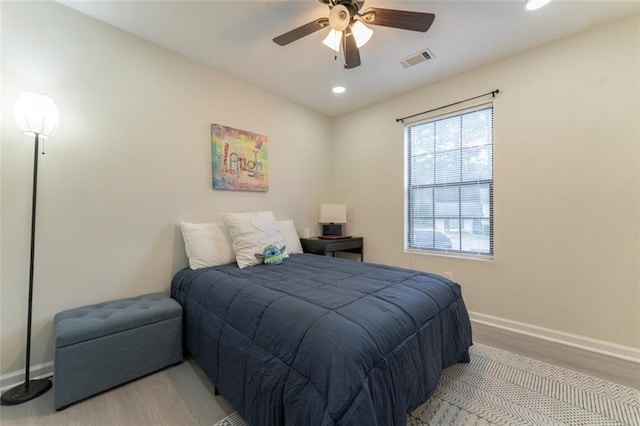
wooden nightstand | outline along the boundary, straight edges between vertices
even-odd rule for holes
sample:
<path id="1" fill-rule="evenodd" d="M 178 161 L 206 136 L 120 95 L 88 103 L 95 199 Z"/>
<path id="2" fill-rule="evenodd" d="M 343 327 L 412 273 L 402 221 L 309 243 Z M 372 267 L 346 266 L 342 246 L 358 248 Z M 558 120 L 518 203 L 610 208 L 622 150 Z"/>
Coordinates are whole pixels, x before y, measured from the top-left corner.
<path id="1" fill-rule="evenodd" d="M 355 253 L 360 255 L 360 260 L 363 261 L 363 237 L 352 237 L 340 239 L 324 239 L 317 237 L 312 237 L 310 238 L 301 238 L 300 240 L 304 252 L 313 254 L 324 255 L 331 253 L 335 258 L 335 252 L 346 252 Z"/>

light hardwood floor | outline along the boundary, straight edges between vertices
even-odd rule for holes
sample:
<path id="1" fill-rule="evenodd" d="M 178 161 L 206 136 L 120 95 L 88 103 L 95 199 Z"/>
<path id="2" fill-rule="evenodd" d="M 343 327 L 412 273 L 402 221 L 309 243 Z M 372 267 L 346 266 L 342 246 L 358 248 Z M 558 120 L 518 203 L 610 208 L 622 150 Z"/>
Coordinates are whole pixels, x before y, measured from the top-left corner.
<path id="1" fill-rule="evenodd" d="M 180 364 L 173 366 L 97 395 L 72 405 L 61 411 L 55 411 L 53 389 L 36 399 L 19 405 L 0 407 L 0 425 L 5 426 L 48 425 L 73 426 L 109 426 L 212 425 L 235 411 L 223 396 L 215 396 L 213 384 L 191 358 Z"/>
<path id="2" fill-rule="evenodd" d="M 473 322 L 472 326 L 474 341 L 519 354 L 545 362 L 635 388 L 640 390 L 640 364 L 633 362 L 537 338 Z"/>
<path id="3" fill-rule="evenodd" d="M 66 426 L 75 425 L 89 426 L 204 425 L 211 426 L 234 411 L 223 396 L 215 396 L 213 385 L 200 368 L 191 358 L 182 363 L 79 402 L 59 412 L 54 411 L 53 389 L 36 399 L 20 405 L 0 407 L 0 422 L 1 426 L 54 425 Z M 474 341 L 521 354 L 526 356 L 629 386 L 640 388 L 640 370 L 637 364 L 579 350 L 482 325 L 473 324 Z"/>

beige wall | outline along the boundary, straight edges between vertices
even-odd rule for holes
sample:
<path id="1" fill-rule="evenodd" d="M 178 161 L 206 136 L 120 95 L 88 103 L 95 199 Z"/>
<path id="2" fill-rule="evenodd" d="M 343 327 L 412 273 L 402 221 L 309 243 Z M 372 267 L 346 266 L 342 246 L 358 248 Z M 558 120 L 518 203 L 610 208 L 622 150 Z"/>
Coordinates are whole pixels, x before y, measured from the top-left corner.
<path id="1" fill-rule="evenodd" d="M 181 221 L 218 221 L 220 212 L 270 209 L 280 219 L 293 218 L 299 229 L 315 225 L 319 203 L 327 198 L 329 187 L 323 177 L 330 166 L 328 144 L 331 137 L 331 121 L 327 118 L 120 31 L 55 3 L 2 3 L 2 226 L 0 375 L 23 368 L 29 253 L 33 139 L 21 134 L 12 116 L 13 103 L 21 91 L 32 90 L 48 94 L 56 101 L 62 121 L 57 133 L 46 145 L 46 155 L 40 156 L 32 366 L 53 359 L 52 316 L 60 310 L 116 298 L 168 289 L 173 271 L 186 264 L 181 237 L 175 226 Z M 269 139 L 270 188 L 267 193 L 213 191 L 211 187 L 210 124 L 219 123 L 267 135 Z"/>
<path id="2" fill-rule="evenodd" d="M 442 273 L 450 271 L 461 285 L 470 311 L 636 348 L 640 345 L 640 19 L 639 15 L 487 66 L 335 120 L 333 147 L 334 161 L 334 197 L 349 204 L 349 232 L 364 236 L 367 260 Z M 403 252 L 403 127 L 395 119 L 499 88 L 501 92 L 494 102 L 495 144 L 495 260 L 477 261 L 407 253 Z"/>

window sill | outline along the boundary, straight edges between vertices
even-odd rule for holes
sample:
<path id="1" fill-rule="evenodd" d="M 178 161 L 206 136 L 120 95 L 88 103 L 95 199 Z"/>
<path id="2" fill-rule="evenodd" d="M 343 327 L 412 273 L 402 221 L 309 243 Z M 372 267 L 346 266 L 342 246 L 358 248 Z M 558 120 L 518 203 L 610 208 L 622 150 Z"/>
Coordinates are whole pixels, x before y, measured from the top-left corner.
<path id="1" fill-rule="evenodd" d="M 485 262 L 490 262 L 494 261 L 494 255 L 478 255 L 461 253 L 442 251 L 417 250 L 413 249 L 405 249 L 405 253 L 412 254 L 433 256 L 457 259 L 467 260 L 471 260 Z"/>

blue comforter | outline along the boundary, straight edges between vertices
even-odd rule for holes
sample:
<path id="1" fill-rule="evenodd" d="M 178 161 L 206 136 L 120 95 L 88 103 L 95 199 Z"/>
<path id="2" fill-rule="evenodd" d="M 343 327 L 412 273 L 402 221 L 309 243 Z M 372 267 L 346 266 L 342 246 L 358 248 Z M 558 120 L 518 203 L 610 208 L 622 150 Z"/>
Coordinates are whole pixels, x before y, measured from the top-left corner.
<path id="1" fill-rule="evenodd" d="M 441 276 L 404 269 L 307 254 L 290 255 L 281 265 L 261 265 L 240 269 L 235 264 L 197 270 L 183 269 L 173 278 L 171 294 L 184 308 L 186 347 L 217 387 L 250 425 L 367 425 L 405 425 L 407 413 L 423 403 L 434 391 L 443 368 L 458 362 L 469 362 L 468 349 L 471 344 L 471 327 L 459 285 Z"/>

